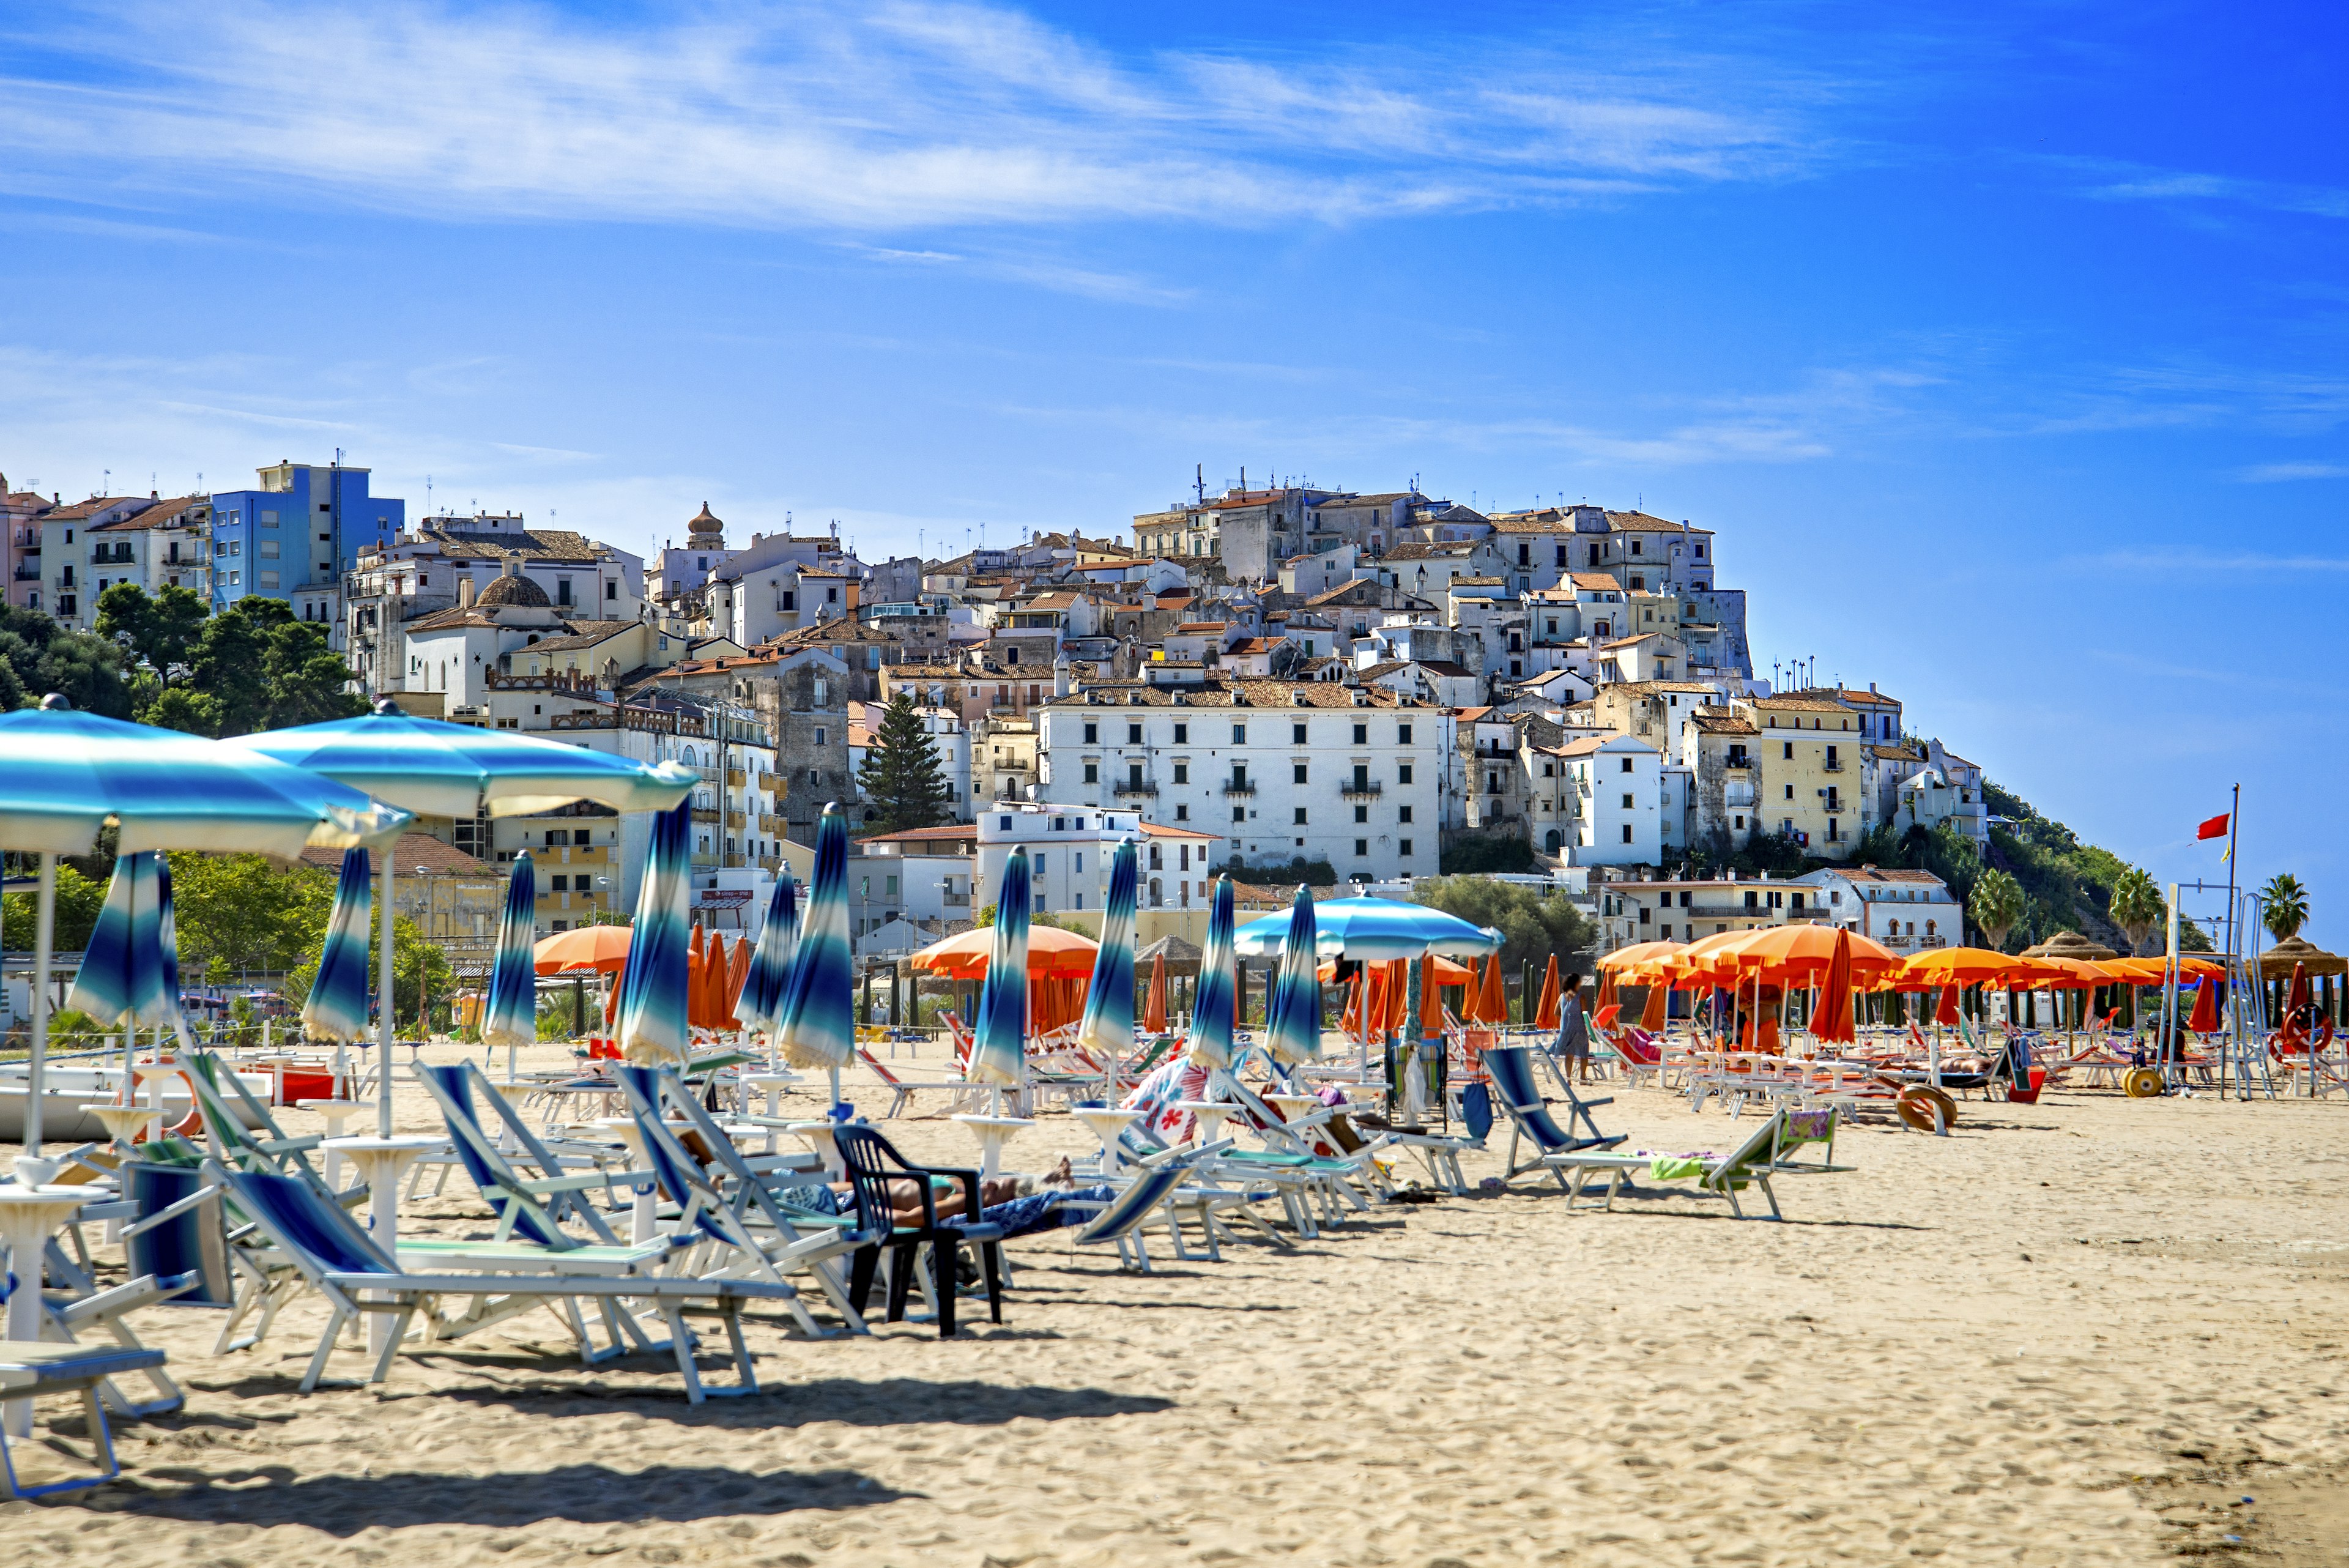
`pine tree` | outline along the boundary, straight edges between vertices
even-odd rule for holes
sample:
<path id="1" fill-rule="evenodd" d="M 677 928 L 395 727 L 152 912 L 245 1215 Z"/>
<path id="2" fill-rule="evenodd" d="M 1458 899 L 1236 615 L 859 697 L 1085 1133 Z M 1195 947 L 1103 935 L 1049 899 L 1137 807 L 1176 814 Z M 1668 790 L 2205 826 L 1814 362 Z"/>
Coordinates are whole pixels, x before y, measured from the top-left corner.
<path id="1" fill-rule="evenodd" d="M 883 833 L 936 826 L 947 820 L 948 794 L 934 742 L 926 729 L 909 692 L 901 691 L 886 704 L 859 780 L 875 812 L 874 826 Z"/>

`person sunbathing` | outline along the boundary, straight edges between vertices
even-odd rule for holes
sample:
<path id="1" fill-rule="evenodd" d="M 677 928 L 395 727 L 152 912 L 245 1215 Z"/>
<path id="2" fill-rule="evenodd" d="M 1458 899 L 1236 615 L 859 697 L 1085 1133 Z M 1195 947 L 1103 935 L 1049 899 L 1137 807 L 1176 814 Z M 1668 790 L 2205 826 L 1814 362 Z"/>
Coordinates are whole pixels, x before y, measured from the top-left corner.
<path id="1" fill-rule="evenodd" d="M 1005 1224 L 1007 1236 L 1024 1234 L 1081 1218 L 1081 1211 L 1071 1210 L 1061 1219 L 1061 1201 L 1073 1198 L 1104 1201 L 1115 1196 L 1115 1189 L 1106 1186 L 1077 1188 L 1070 1160 L 1064 1155 L 1054 1168 L 1042 1177 L 998 1177 L 980 1179 L 981 1221 Z M 808 1183 L 783 1189 L 776 1196 L 789 1205 L 822 1214 L 852 1214 L 856 1207 L 854 1189 L 846 1183 Z M 892 1179 L 888 1184 L 892 1226 L 915 1229 L 926 1222 L 920 1192 L 913 1179 Z M 932 1211 L 940 1222 L 964 1215 L 965 1189 L 959 1180 L 933 1189 Z"/>

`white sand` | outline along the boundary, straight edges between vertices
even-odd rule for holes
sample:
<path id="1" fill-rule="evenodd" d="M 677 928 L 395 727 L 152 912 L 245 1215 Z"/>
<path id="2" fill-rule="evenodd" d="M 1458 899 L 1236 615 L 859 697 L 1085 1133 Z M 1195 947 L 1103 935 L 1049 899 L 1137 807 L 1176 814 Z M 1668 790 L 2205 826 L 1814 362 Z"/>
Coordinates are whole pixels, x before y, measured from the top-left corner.
<path id="1" fill-rule="evenodd" d="M 869 1341 L 798 1342 L 768 1316 L 751 1333 L 766 1394 L 688 1407 L 673 1369 L 647 1359 L 582 1370 L 550 1333 L 535 1347 L 490 1336 L 398 1366 L 384 1388 L 293 1392 L 321 1315 L 298 1306 L 260 1353 L 209 1359 L 212 1318 L 152 1310 L 139 1323 L 191 1390 L 184 1414 L 119 1428 L 128 1480 L 93 1495 L 0 1511 L 23 1563 L 262 1564 L 573 1562 L 884 1564 L 1898 1563 L 2146 1563 L 2236 1533 L 2292 1563 L 2342 1563 L 2349 1463 L 2349 1106 L 2052 1096 L 2039 1107 L 1967 1105 L 1952 1138 L 1857 1129 L 1838 1148 L 1856 1173 L 1780 1182 L 1791 1222 L 1733 1221 L 1720 1202 L 1645 1192 L 1609 1213 L 1568 1212 L 1554 1189 L 1381 1210 L 1288 1252 L 1245 1241 L 1225 1258 L 1130 1276 L 1058 1233 L 1024 1241 L 1006 1324 L 990 1327 L 979 1303 L 955 1343 L 919 1324 L 882 1325 Z M 1661 1092 L 1618 1089 L 1600 1120 L 1640 1147 L 1728 1148 L 1742 1128 Z M 887 1124 L 909 1154 L 968 1163 L 974 1143 L 950 1122 Z M 1054 1116 L 1011 1146 L 1015 1168 L 1092 1147 L 1081 1126 Z M 457 1179 L 421 1211 L 460 1234 L 483 1213 Z M 429 1127 L 421 1100 L 402 1104 L 403 1127 Z"/>

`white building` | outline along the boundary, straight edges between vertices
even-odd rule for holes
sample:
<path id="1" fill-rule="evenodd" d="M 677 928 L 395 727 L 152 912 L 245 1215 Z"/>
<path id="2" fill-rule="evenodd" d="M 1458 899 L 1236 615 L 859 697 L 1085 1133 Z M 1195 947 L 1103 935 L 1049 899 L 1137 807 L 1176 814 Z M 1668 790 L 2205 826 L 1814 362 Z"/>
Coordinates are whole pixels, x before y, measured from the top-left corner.
<path id="1" fill-rule="evenodd" d="M 211 502 L 204 494 L 157 501 L 134 513 L 88 528 L 90 596 L 84 611 L 93 617 L 98 598 L 110 586 L 129 581 L 152 596 L 165 587 L 181 587 L 210 599 Z M 296 616 L 305 620 L 329 618 L 297 602 Z"/>
<path id="2" fill-rule="evenodd" d="M 1015 846 L 1028 849 L 1034 912 L 1097 912 L 1104 909 L 1112 860 L 1117 846 L 1131 836 L 1141 838 L 1138 901 L 1143 909 L 1205 907 L 1221 838 L 1216 833 L 1145 823 L 1138 812 L 998 802 L 978 815 L 976 899 L 980 906 L 995 901 L 1005 862 Z"/>
<path id="3" fill-rule="evenodd" d="M 1568 850 L 1568 863 L 1577 866 L 1655 865 L 1663 859 L 1661 812 L 1662 755 L 1645 741 L 1619 734 L 1570 741 L 1557 752 L 1571 778 L 1579 808 Z"/>
<path id="4" fill-rule="evenodd" d="M 1342 879 L 1377 880 L 1437 869 L 1447 714 L 1392 693 L 1318 683 L 1232 680 L 1178 686 L 1124 683 L 1097 686 L 1053 700 L 1034 711 L 1040 729 L 1036 800 L 1055 805 L 1134 812 L 1151 825 L 1216 834 L 1247 865 L 1283 866 L 1298 858 L 1327 861 Z"/>
<path id="5" fill-rule="evenodd" d="M 1930 872 L 1862 866 L 1823 868 L 1791 879 L 1815 889 L 1811 902 L 1817 916 L 1901 953 L 1962 943 L 1963 912 L 1946 884 Z"/>

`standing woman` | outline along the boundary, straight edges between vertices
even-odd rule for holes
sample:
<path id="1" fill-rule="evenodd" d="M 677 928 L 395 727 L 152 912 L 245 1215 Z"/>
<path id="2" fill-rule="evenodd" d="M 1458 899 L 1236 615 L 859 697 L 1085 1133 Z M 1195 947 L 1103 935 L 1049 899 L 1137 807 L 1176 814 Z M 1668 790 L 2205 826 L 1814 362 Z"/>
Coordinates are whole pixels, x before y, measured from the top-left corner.
<path id="1" fill-rule="evenodd" d="M 1558 1033 L 1551 1048 L 1554 1055 L 1578 1061 L 1579 1080 L 1587 1085 L 1588 1081 L 1590 1050 L 1585 1016 L 1579 999 L 1579 974 L 1569 971 L 1563 979 Z"/>

